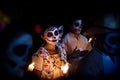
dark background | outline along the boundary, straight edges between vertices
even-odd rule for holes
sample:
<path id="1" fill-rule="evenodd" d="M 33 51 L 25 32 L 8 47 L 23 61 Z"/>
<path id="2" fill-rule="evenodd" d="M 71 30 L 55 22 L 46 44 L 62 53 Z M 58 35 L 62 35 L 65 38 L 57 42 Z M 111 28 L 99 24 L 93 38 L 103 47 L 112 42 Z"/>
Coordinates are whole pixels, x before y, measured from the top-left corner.
<path id="1" fill-rule="evenodd" d="M 24 19 L 20 21 L 24 21 L 23 20 L 26 22 L 32 21 L 34 22 L 38 21 L 43 18 L 50 17 L 54 19 L 59 20 L 62 22 L 66 21 L 65 20 L 74 16 L 77 17 L 81 17 L 85 19 L 87 21 L 91 21 L 91 19 L 100 19 L 104 14 L 108 13 L 112 13 L 119 14 L 119 2 L 118 2 L 114 0 L 112 0 L 114 1 L 110 0 L 100 1 L 102 0 L 94 1 L 81 0 L 79 1 L 40 1 L 34 0 L 30 1 L 20 0 L 1 0 L 1 4 L 0 6 L 2 7 L 0 7 L 4 12 L 12 17 L 13 21 L 19 20 L 22 19 Z"/>
<path id="2" fill-rule="evenodd" d="M 32 34 L 33 40 L 32 51 L 29 53 L 32 54 L 39 48 L 40 44 L 40 35 L 35 33 L 34 30 L 35 25 L 41 23 L 45 19 L 49 19 L 53 20 L 58 23 L 63 24 L 65 24 L 70 20 L 74 18 L 82 18 L 84 23 L 84 25 L 83 30 L 87 30 L 88 28 L 95 27 L 103 27 L 105 26 L 101 23 L 104 19 L 103 18 L 105 15 L 110 13 L 111 14 L 115 15 L 118 19 L 118 28 L 114 28 L 116 32 L 120 30 L 120 16 L 119 1 L 104 0 L 104 1 L 99 0 L 94 1 L 90 0 L 90 1 L 85 0 L 73 1 L 54 1 L 48 0 L 50 1 L 44 1 L 34 0 L 30 1 L 20 0 L 0 0 L 0 10 L 1 10 L 7 15 L 10 17 L 12 25 L 5 27 L 6 28 L 2 31 L 1 32 L 0 37 L 1 51 L 0 53 L 4 52 L 2 53 L 6 52 L 8 46 L 11 41 L 13 41 L 17 34 L 18 38 L 19 37 L 18 33 L 24 30 L 31 33 L 29 34 Z M 108 49 L 105 49 L 106 52 L 103 52 L 105 59 L 104 65 L 108 67 L 106 67 L 105 66 L 106 72 L 106 74 L 108 69 L 108 73 L 114 71 L 116 68 L 112 67 L 115 66 L 116 67 L 116 64 L 113 64 L 114 60 L 117 60 L 114 62 L 119 63 L 120 63 L 119 53 L 120 52 L 116 50 L 119 50 L 120 46 L 119 47 L 120 41 L 120 37 L 118 34 L 118 33 L 113 36 L 110 37 L 109 40 L 104 41 L 106 34 L 103 34 L 95 35 L 96 38 L 97 36 L 98 42 L 95 42 L 95 44 L 97 43 L 98 45 L 94 47 L 96 47 L 101 50 L 103 49 L 103 44 L 107 45 Z M 106 53 L 110 56 L 112 60 L 110 60 L 107 58 Z M 109 53 L 109 50 L 112 50 L 117 52 L 113 52 L 113 54 Z M 7 61 L 2 55 L 4 55 L 5 54 L 1 54 L 1 56 L 3 59 L 3 60 Z M 93 65 L 90 63 L 86 64 L 88 65 L 92 65 L 93 69 L 95 69 Z M 33 77 L 28 74 L 27 79 Z M 117 70 L 120 70 L 118 69 L 120 65 L 118 64 L 117 67 Z M 67 26 L 65 26 L 66 31 L 68 30 Z M 107 43 L 107 42 L 111 43 L 109 46 Z M 31 55 L 29 55 L 29 56 L 31 59 Z M 117 55 L 116 57 L 116 53 L 118 53 Z M 5 72 L 4 70 L 2 73 Z M 90 34 L 92 32 L 91 30 Z M 115 47 L 117 46 L 118 44 L 118 47 Z M 120 71 L 118 71 L 119 74 Z M 113 48 L 112 46 L 113 44 Z M 108 64 L 109 62 L 109 66 Z"/>

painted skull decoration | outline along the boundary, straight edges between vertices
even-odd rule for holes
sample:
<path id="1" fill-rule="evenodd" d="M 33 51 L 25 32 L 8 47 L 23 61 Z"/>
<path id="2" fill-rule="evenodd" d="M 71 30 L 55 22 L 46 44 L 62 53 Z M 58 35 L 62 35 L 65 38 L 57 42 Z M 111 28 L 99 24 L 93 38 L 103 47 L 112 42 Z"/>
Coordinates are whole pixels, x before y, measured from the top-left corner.
<path id="1" fill-rule="evenodd" d="M 106 52 L 112 55 L 119 55 L 120 51 L 119 52 L 120 48 L 120 41 L 119 43 L 120 39 L 120 33 L 108 33 L 105 38 L 103 47 Z"/>
<path id="2" fill-rule="evenodd" d="M 50 44 L 55 45 L 58 43 L 59 39 L 59 35 L 58 28 L 55 26 L 51 26 L 45 30 L 43 38 L 46 42 Z"/>
<path id="3" fill-rule="evenodd" d="M 105 37 L 103 45 L 103 49 L 105 53 L 105 55 L 103 55 L 103 62 L 104 66 L 103 64 L 104 70 L 104 74 L 108 75 L 109 73 L 109 75 L 113 74 L 113 75 L 120 72 L 119 68 L 120 66 L 120 55 L 119 57 L 120 53 L 119 55 L 120 51 L 120 33 L 114 32 L 112 33 L 107 33 L 107 35 Z"/>
<path id="4" fill-rule="evenodd" d="M 9 72 L 7 72 L 12 78 L 13 79 L 17 79 L 15 78 L 19 79 L 24 77 L 26 70 L 26 66 L 28 65 L 27 60 L 28 55 L 31 47 L 32 47 L 33 43 L 32 40 L 32 36 L 28 33 L 24 32 L 22 33 L 18 33 L 20 34 L 13 38 L 13 39 L 8 46 L 7 50 L 6 51 L 7 60 L 4 62 L 5 68 L 6 69 L 8 70 L 5 70 Z"/>

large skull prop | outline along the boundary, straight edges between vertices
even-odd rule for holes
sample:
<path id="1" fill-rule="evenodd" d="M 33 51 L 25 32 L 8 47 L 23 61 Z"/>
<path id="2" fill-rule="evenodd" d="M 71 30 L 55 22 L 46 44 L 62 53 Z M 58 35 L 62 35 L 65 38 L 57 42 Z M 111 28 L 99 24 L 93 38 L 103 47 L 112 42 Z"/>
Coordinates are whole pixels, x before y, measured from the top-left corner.
<path id="1" fill-rule="evenodd" d="M 48 43 L 52 45 L 56 45 L 58 43 L 59 39 L 59 33 L 57 27 L 53 26 L 52 26 L 48 28 L 47 28 L 44 33 L 43 39 Z"/>
<path id="2" fill-rule="evenodd" d="M 112 32 L 114 33 L 109 33 L 105 36 L 104 45 L 103 43 L 103 48 L 105 52 L 107 55 L 103 54 L 103 59 L 104 73 L 105 74 L 107 74 L 105 75 L 111 74 L 109 75 L 119 73 L 120 61 L 120 55 L 119 57 L 120 53 L 120 34 L 115 32 L 116 33 Z"/>
<path id="3" fill-rule="evenodd" d="M 27 64 L 28 64 L 26 60 L 27 60 L 28 55 L 29 51 L 33 44 L 32 41 L 32 36 L 29 34 L 25 32 L 21 33 L 19 33 L 21 34 L 16 36 L 18 37 L 15 37 L 9 45 L 7 49 L 6 56 L 7 54 L 7 58 L 8 60 L 4 63 L 9 75 L 13 78 L 18 78 L 16 79 L 21 78 L 24 76 L 26 69 L 25 71 Z"/>
<path id="4" fill-rule="evenodd" d="M 119 54 L 120 56 L 119 52 L 120 54 L 120 34 L 118 33 L 108 33 L 105 38 L 105 42 L 103 48 L 104 46 L 104 50 L 108 53 L 112 55 L 118 55 Z"/>

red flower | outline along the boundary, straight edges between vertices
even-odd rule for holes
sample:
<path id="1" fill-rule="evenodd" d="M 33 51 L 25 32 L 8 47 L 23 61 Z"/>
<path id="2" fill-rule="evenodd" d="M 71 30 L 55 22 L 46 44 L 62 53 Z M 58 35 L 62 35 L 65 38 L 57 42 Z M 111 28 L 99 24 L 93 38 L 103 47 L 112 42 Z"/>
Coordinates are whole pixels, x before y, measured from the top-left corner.
<path id="1" fill-rule="evenodd" d="M 35 32 L 37 33 L 41 33 L 41 27 L 38 23 L 35 27 Z"/>

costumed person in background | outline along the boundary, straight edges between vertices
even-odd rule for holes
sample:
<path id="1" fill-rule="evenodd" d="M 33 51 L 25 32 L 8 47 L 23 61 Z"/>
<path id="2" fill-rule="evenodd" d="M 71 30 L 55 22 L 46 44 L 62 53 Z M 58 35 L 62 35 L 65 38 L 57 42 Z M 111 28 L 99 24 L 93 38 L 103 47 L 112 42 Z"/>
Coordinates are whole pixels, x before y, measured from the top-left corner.
<path id="1" fill-rule="evenodd" d="M 34 67 L 33 71 L 40 79 L 45 80 L 63 80 L 61 79 L 66 78 L 68 67 L 67 56 L 65 50 L 59 45 L 58 44 L 59 38 L 59 34 L 58 29 L 55 24 L 47 24 L 47 26 L 42 26 L 41 38 L 42 38 L 45 43 L 46 44 L 41 45 L 39 49 L 38 48 L 37 52 L 34 53 L 32 57 L 32 62 L 34 62 Z M 66 70 L 62 70 L 65 68 L 62 68 L 66 65 L 67 65 L 66 72 L 63 72 Z M 46 27 L 48 28 L 45 28 Z"/>
<path id="2" fill-rule="evenodd" d="M 87 37 L 85 37 L 85 36 L 81 34 L 82 26 L 83 28 L 82 23 L 82 19 L 77 19 L 70 21 L 70 22 L 68 26 L 70 27 L 70 32 L 67 33 L 64 37 L 62 41 L 64 47 L 69 58 L 70 55 L 72 55 L 72 52 L 77 51 L 82 51 L 86 50 L 87 51 L 91 51 L 92 50 L 92 46 L 91 45 L 88 41 Z"/>
<path id="3" fill-rule="evenodd" d="M 64 26 L 62 25 L 58 25 L 60 26 L 57 26 L 59 34 L 59 38 L 58 45 L 62 47 L 63 48 L 62 42 L 64 31 Z"/>
<path id="4" fill-rule="evenodd" d="M 103 70 L 102 62 L 102 58 L 99 50 L 95 49 L 93 49 L 92 45 L 90 43 L 91 39 L 88 40 L 86 36 L 82 35 L 82 31 L 81 31 L 83 27 L 82 25 L 83 23 L 82 21 L 84 20 L 77 18 L 79 19 L 72 19 L 72 20 L 69 24 L 70 29 L 71 31 L 67 33 L 64 37 L 62 41 L 63 41 L 63 46 L 65 49 L 67 54 L 68 60 L 69 63 L 71 64 L 69 68 L 68 77 L 70 80 L 74 80 L 76 76 L 78 78 L 75 80 L 100 80 L 98 79 L 101 75 Z"/>
<path id="5" fill-rule="evenodd" d="M 59 38 L 60 39 L 59 41 L 61 44 L 63 36 L 64 32 L 64 27 L 65 26 L 61 25 L 59 26 L 58 26 Z"/>

